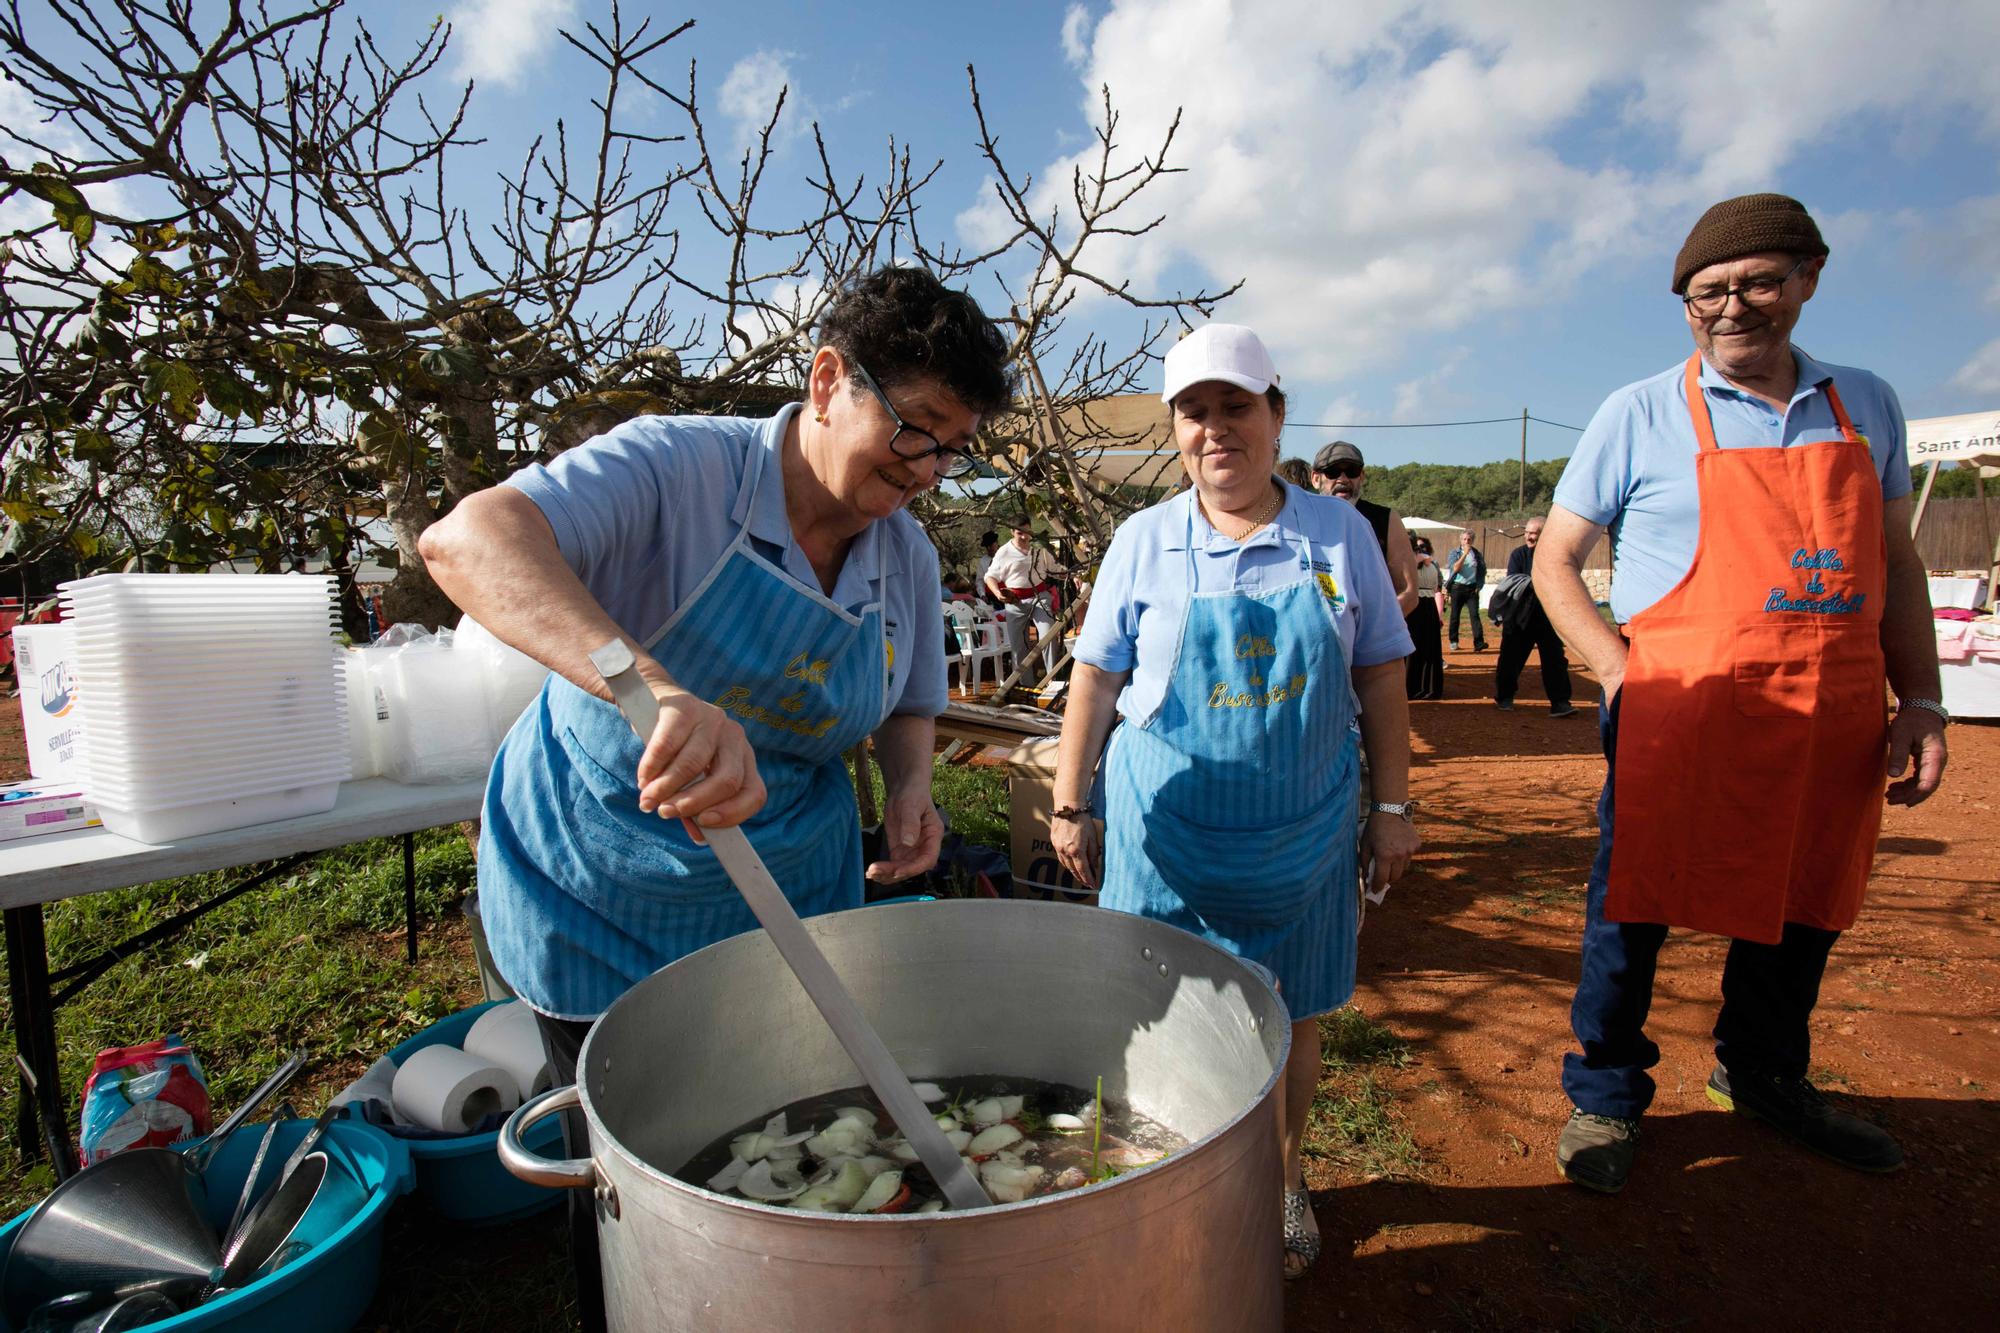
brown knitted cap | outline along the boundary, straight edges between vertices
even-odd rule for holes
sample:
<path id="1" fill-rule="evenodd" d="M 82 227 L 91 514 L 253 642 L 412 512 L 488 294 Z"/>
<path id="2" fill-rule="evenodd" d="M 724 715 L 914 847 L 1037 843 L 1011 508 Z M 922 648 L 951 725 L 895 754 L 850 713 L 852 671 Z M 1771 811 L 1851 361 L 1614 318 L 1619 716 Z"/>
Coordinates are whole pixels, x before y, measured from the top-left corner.
<path id="1" fill-rule="evenodd" d="M 1765 251 L 1782 251 L 1805 257 L 1825 256 L 1830 252 L 1810 214 L 1799 201 L 1781 194 L 1763 193 L 1736 197 L 1713 205 L 1699 219 L 1687 237 L 1675 261 L 1672 291 L 1683 296 L 1693 274 L 1711 265 Z"/>

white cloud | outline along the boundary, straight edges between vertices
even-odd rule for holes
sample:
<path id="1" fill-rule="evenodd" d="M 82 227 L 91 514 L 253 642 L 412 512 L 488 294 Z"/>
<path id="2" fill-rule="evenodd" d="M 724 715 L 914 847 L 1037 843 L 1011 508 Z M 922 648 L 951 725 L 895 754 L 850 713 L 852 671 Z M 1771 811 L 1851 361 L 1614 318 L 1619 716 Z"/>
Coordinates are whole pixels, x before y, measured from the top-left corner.
<path id="1" fill-rule="evenodd" d="M 1964 199 L 1939 216 L 1912 208 L 1896 219 L 1910 230 L 1913 250 L 1918 257 L 1953 273 L 1969 284 L 1979 275 L 1987 281 L 1981 295 L 1988 305 L 2000 306 L 2000 194 Z"/>
<path id="2" fill-rule="evenodd" d="M 98 281 L 117 281 L 137 254 L 120 232 L 100 225 L 81 257 L 66 234 L 51 230 L 30 241 L 28 235 L 51 224 L 52 208 L 48 203 L 22 190 L 0 205 L 0 233 L 20 254 L 59 271 L 72 271 L 60 291 L 13 270 L 7 278 L 21 300 L 67 297 L 86 309 Z M 48 160 L 51 153 L 84 162 L 95 160 L 98 151 L 64 120 L 48 120 L 21 83 L 0 76 L 0 153 L 21 167 Z M 143 181 L 111 181 L 94 184 L 81 191 L 86 202 L 95 212 L 133 218 L 175 212 L 159 190 Z M 11 356 L 10 342 L 3 349 Z"/>
<path id="3" fill-rule="evenodd" d="M 1081 66 L 1088 54 L 1088 34 L 1090 18 L 1087 8 L 1081 4 L 1072 4 L 1065 13 L 1061 31 L 1061 43 L 1065 58 L 1069 64 Z"/>
<path id="4" fill-rule="evenodd" d="M 789 66 L 794 53 L 767 49 L 749 54 L 731 67 L 718 93 L 718 105 L 732 124 L 738 150 L 749 143 L 762 131 L 781 95 L 785 98 L 785 110 L 773 134 L 773 143 L 781 143 L 803 133 L 813 117 Z"/>
<path id="5" fill-rule="evenodd" d="M 529 72 L 542 63 L 560 44 L 559 29 L 575 12 L 578 0 L 462 0 L 447 14 L 453 47 L 457 52 L 456 75 L 513 90 L 520 87 Z"/>
<path id="6" fill-rule="evenodd" d="M 1513 307 L 1559 299 L 1606 260 L 1653 262 L 1661 269 L 1699 208 L 1728 193 L 1786 187 L 1804 149 L 1836 142 L 1857 125 L 1953 122 L 1989 137 L 2000 136 L 2000 105 L 1981 94 L 1989 54 L 2000 47 L 2000 6 L 1970 2 L 1926 8 L 1923 19 L 1864 0 L 1710 0 L 1678 6 L 1494 5 L 1487 0 L 1273 0 L 1225 7 L 1210 0 L 1115 0 L 1095 23 L 1076 77 L 1081 115 L 1093 118 L 1105 84 L 1118 108 L 1124 162 L 1154 151 L 1177 108 L 1184 114 L 1170 160 L 1188 173 L 1164 178 L 1142 198 L 1143 220 L 1163 213 L 1163 225 L 1140 238 L 1106 238 L 1086 259 L 1095 269 L 1155 290 L 1166 275 L 1218 286 L 1246 280 L 1224 313 L 1263 332 L 1290 377 L 1333 383 L 1391 362 L 1413 338 L 1454 330 Z M 1096 150 L 1089 146 L 1049 163 L 1009 164 L 1038 178 L 1040 210 L 1063 209 L 1073 168 Z M 993 234 L 1001 225 L 988 192 L 959 219 L 969 243 Z M 1853 236 L 1869 219 L 1841 216 L 1847 200 L 1818 197 L 1806 201 Z M 1065 51 L 1085 36 L 1074 6 L 1064 25 Z"/>
<path id="7" fill-rule="evenodd" d="M 1984 346 L 1951 377 L 1951 384 L 1972 393 L 1991 395 L 2000 394 L 2000 339 L 1995 339 Z"/>
<path id="8" fill-rule="evenodd" d="M 1449 401 L 1449 387 L 1458 376 L 1468 356 L 1468 349 L 1460 346 L 1447 354 L 1435 368 L 1419 376 L 1400 382 L 1395 386 L 1392 419 L 1398 422 L 1407 422 L 1440 416 L 1436 406 L 1442 401 Z"/>

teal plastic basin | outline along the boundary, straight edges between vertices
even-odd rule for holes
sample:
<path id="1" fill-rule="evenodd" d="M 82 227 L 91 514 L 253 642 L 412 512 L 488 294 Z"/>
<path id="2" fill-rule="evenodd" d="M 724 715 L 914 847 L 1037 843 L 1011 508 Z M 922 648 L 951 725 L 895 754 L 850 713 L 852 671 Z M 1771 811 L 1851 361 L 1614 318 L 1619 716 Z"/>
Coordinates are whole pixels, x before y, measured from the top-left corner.
<path id="1" fill-rule="evenodd" d="M 354 1326 L 373 1299 L 379 1276 L 384 1224 L 393 1201 L 411 1190 L 415 1177 L 407 1145 L 364 1124 L 336 1120 L 326 1133 L 360 1177 L 367 1194 L 360 1211 L 309 1252 L 267 1277 L 173 1318 L 146 1325 L 147 1329 L 183 1333 L 230 1330 L 236 1333 L 343 1333 Z M 253 1122 L 231 1137 L 209 1165 L 207 1213 L 218 1232 L 227 1225 L 263 1133 L 263 1124 Z M 282 1162 L 310 1128 L 310 1120 L 280 1121 L 264 1170 L 273 1179 L 272 1162 Z M 24 1211 L 0 1231 L 0 1264 L 10 1251 L 15 1236 L 28 1214 Z M 14 1332 L 0 1318 L 0 1331 Z"/>
<path id="2" fill-rule="evenodd" d="M 508 1173 L 497 1159 L 498 1130 L 446 1139 L 401 1139 L 415 1166 L 417 1191 L 436 1212 L 467 1225 L 501 1225 L 551 1208 L 562 1199 L 562 1192 L 526 1183 Z M 494 1000 L 450 1015 L 392 1049 L 388 1055 L 399 1066 L 418 1050 L 438 1042 L 459 1046 L 477 1018 L 499 1001 Z M 533 1126 L 524 1139 L 529 1149 L 546 1156 L 562 1157 L 560 1117 L 552 1117 Z"/>

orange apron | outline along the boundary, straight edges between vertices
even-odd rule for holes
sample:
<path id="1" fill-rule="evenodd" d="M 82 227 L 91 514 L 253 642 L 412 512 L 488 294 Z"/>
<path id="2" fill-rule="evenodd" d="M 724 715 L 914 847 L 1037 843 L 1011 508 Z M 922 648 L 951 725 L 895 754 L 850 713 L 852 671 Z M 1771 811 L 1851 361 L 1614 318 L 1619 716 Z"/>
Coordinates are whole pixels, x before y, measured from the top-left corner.
<path id="1" fill-rule="evenodd" d="M 1825 388 L 1843 439 L 1795 446 L 1718 449 L 1702 389 L 1698 353 L 1686 362 L 1686 395 L 1697 441 L 1698 539 L 1692 566 L 1679 585 L 1625 626 L 1631 646 L 1618 706 L 1613 850 L 1605 912 L 1610 920 L 1674 925 L 1762 943 L 1777 943 L 1788 920 L 1832 931 L 1847 929 L 1858 914 L 1878 837 L 1886 782 L 1886 676 L 1879 636 L 1887 572 L 1881 488 L 1867 443 L 1856 433 L 1832 382 Z"/>

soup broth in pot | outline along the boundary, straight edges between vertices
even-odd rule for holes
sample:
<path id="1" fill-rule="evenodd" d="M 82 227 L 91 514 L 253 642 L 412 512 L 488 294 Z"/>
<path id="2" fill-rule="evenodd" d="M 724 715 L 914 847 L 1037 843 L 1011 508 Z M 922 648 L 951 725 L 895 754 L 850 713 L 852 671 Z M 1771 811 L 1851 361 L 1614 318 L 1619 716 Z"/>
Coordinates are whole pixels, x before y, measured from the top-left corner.
<path id="1" fill-rule="evenodd" d="M 850 1087 L 798 1101 L 720 1137 L 673 1174 L 690 1184 L 772 1205 L 808 1211 L 879 1214 L 942 1211 L 946 1202 L 926 1169 L 867 1087 Z M 1188 1145 L 1184 1137 L 1100 1092 L 1027 1078 L 984 1075 L 915 1085 L 943 1131 L 996 1204 L 1078 1188 L 1160 1160 Z"/>

